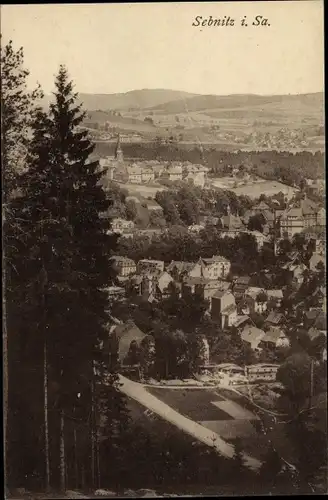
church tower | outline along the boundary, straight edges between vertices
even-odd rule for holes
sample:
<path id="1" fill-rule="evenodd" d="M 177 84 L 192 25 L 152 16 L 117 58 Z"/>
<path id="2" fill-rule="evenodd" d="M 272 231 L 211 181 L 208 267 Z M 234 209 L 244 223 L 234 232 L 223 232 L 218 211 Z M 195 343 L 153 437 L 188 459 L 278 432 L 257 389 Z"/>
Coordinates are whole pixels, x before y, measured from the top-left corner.
<path id="1" fill-rule="evenodd" d="M 116 143 L 115 154 L 115 160 L 117 160 L 117 162 L 122 163 L 124 162 L 123 152 L 121 148 L 120 134 L 118 134 L 117 145 Z"/>

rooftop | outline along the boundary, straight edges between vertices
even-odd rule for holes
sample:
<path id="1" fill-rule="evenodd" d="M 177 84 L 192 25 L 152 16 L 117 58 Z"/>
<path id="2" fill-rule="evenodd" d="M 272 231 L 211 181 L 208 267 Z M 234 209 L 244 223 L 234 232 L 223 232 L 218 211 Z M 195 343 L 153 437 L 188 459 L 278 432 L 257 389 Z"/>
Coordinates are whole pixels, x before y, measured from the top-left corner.
<path id="1" fill-rule="evenodd" d="M 124 256 L 113 256 L 109 258 L 111 259 L 109 260 L 115 260 L 117 262 L 121 262 L 129 264 L 135 265 L 135 262 L 131 259 Z"/>
<path id="2" fill-rule="evenodd" d="M 218 262 L 226 263 L 230 262 L 225 257 L 216 255 L 211 258 L 201 258 L 201 261 L 208 265 Z"/>
<path id="3" fill-rule="evenodd" d="M 259 204 L 253 207 L 253 210 L 259 210 L 261 211 L 266 210 L 270 210 L 270 207 L 263 201 L 262 200 Z"/>
<path id="4" fill-rule="evenodd" d="M 226 215 L 221 218 L 221 221 L 224 229 L 233 230 L 241 230 L 245 227 L 240 217 L 239 217 L 232 215 Z"/>
<path id="5" fill-rule="evenodd" d="M 269 330 L 266 333 L 265 331 L 265 335 L 262 339 L 262 341 L 267 342 L 276 343 L 279 338 L 281 337 L 285 337 L 285 335 L 283 331 L 279 328 L 275 326 L 271 326 Z"/>
<path id="6" fill-rule="evenodd" d="M 283 297 L 283 291 L 280 289 L 274 289 L 270 290 L 266 290 L 266 295 L 267 293 L 268 298 L 273 298 L 282 299 Z"/>
<path id="7" fill-rule="evenodd" d="M 175 267 L 176 268 L 178 272 L 190 271 L 196 264 L 194 263 L 182 261 L 171 261 L 167 268 L 168 271 L 172 271 Z"/>
<path id="8" fill-rule="evenodd" d="M 265 335 L 264 331 L 254 326 L 246 326 L 242 332 L 241 331 L 241 336 L 242 340 L 252 343 L 256 342 L 256 341 L 260 342 Z"/>
<path id="9" fill-rule="evenodd" d="M 274 325 L 278 325 L 280 323 L 284 320 L 284 315 L 281 313 L 275 311 L 271 311 L 267 318 L 266 317 L 266 322 L 271 323 Z"/>

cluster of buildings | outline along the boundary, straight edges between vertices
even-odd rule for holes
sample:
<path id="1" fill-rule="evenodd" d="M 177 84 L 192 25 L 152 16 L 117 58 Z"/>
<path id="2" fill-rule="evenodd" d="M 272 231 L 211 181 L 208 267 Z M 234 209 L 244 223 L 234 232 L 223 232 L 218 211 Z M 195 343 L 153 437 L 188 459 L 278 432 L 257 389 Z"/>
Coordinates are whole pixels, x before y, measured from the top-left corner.
<path id="1" fill-rule="evenodd" d="M 193 164 L 189 162 L 172 162 L 152 160 L 135 161 L 129 162 L 124 160 L 123 152 L 121 146 L 121 140 L 119 135 L 116 146 L 114 157 L 107 157 L 100 160 L 101 167 L 107 170 L 107 178 L 118 182 L 143 185 L 157 183 L 161 180 L 174 182 L 183 181 L 195 186 L 204 187 L 207 179 L 207 174 L 209 170 L 206 166 Z"/>
<path id="2" fill-rule="evenodd" d="M 326 213 L 325 208 L 318 208 L 315 203 L 305 197 L 298 204 L 298 206 L 289 207 L 283 210 L 276 210 L 275 215 L 279 231 L 280 237 L 291 239 L 296 233 L 310 232 L 314 228 L 325 230 L 326 220 Z"/>
<path id="3" fill-rule="evenodd" d="M 112 257 L 112 263 L 117 275 L 116 286 L 108 287 L 108 294 L 111 299 L 129 300 L 134 295 L 145 301 L 159 303 L 162 299 L 174 295 L 183 298 L 193 297 L 205 301 L 207 308 L 206 314 L 223 330 L 234 328 L 244 343 L 256 352 L 266 349 L 276 350 L 289 346 L 288 321 L 283 312 L 282 303 L 284 299 L 286 285 L 278 287 L 268 273 L 265 289 L 254 285 L 251 276 L 231 276 L 231 262 L 222 256 L 214 255 L 210 258 L 201 257 L 195 262 L 177 261 L 167 262 L 149 259 L 143 259 L 138 262 L 120 255 Z M 266 243 L 274 243 L 275 252 L 279 251 L 279 241 L 283 239 L 292 240 L 296 234 L 304 234 L 306 243 L 313 241 L 313 254 L 306 265 L 300 251 L 294 251 L 289 254 L 282 268 L 286 280 L 296 293 L 309 272 L 319 272 L 320 265 L 325 268 L 325 209 L 318 206 L 304 195 L 303 198 L 286 203 L 285 208 L 274 209 L 263 201 L 254 205 L 241 216 L 232 214 L 229 205 L 223 217 L 202 216 L 197 224 L 189 225 L 188 232 L 196 235 L 208 225 L 220 226 L 222 237 L 235 237 L 245 234 L 253 235 L 260 250 Z M 189 163 L 166 163 L 155 161 L 136 162 L 129 165 L 125 164 L 119 138 L 114 159 L 104 159 L 100 164 L 108 169 L 108 176 L 119 181 L 137 184 L 150 184 L 162 178 L 173 182 L 183 180 L 202 187 L 206 184 L 207 169 L 201 165 L 193 165 Z M 326 332 L 326 290 L 322 287 L 314 292 L 320 306 L 303 312 L 303 326 L 306 335 L 312 340 Z M 115 326 L 124 357 L 132 341 L 139 345 L 145 335 L 132 321 Z M 151 238 L 154 234 L 164 232 L 161 228 L 142 229 L 136 228 L 134 222 L 119 218 L 111 221 L 112 231 L 126 237 L 143 234 Z M 249 380 L 258 379 L 259 375 L 268 380 L 275 376 L 276 365 L 255 365 L 247 375 Z M 140 204 L 150 212 L 163 216 L 162 208 L 156 201 L 135 196 L 127 197 Z M 249 230 L 251 218 L 256 217 L 261 223 L 261 230 Z M 261 328 L 254 318 L 257 315 L 262 317 Z"/>
<path id="4" fill-rule="evenodd" d="M 288 322 L 281 309 L 285 287 L 277 288 L 272 279 L 272 285 L 265 288 L 252 285 L 252 276 L 246 276 L 232 277 L 231 272 L 231 263 L 225 258 L 216 254 L 210 258 L 201 258 L 196 262 L 173 261 L 166 265 L 164 261 L 143 259 L 136 263 L 127 257 L 117 256 L 112 257 L 113 266 L 116 271 L 120 287 L 112 287 L 114 295 L 118 298 L 137 296 L 148 302 L 159 302 L 173 294 L 182 298 L 197 297 L 207 303 L 207 314 L 222 329 L 228 329 L 234 327 L 239 333 L 241 338 L 252 350 L 259 352 L 264 348 L 276 349 L 289 346 L 290 341 L 286 333 L 286 326 Z M 326 332 L 326 325 L 323 330 L 322 318 L 326 318 L 325 302 L 326 292 L 324 288 L 316 291 L 319 298 L 320 307 L 309 312 L 309 316 L 313 318 L 313 322 L 305 321 L 309 338 Z M 290 281 L 295 291 L 299 289 L 309 268 L 303 264 L 297 252 L 289 254 L 289 260 L 284 267 L 284 273 L 288 274 Z M 314 271 L 318 269 L 313 265 L 319 260 L 325 267 L 325 257 L 314 253 L 309 262 Z M 261 315 L 264 324 L 260 328 L 254 324 L 254 315 Z"/>

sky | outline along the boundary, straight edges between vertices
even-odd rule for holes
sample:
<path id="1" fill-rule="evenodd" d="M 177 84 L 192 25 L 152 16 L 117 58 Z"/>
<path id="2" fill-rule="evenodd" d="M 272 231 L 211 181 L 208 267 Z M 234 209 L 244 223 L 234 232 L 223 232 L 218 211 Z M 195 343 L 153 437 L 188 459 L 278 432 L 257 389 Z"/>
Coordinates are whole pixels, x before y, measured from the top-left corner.
<path id="1" fill-rule="evenodd" d="M 60 65 L 65 63 L 79 93 L 109 93 L 126 92 L 134 89 L 155 88 L 181 90 L 201 94 L 289 94 L 323 92 L 324 83 L 323 4 L 321 0 L 303 1 L 186 3 L 92 4 L 79 4 L 9 5 L 1 6 L 1 31 L 5 41 L 12 39 L 15 47 L 24 46 L 25 65 L 31 72 L 29 83 L 31 87 L 38 81 L 46 94 L 53 90 L 54 77 Z M 215 19 L 232 18 L 235 26 L 192 26 L 197 15 L 208 20 L 210 15 Z M 252 26 L 252 20 L 260 15 L 267 19 L 270 26 Z M 248 26 L 241 26 L 240 21 L 245 15 Z"/>

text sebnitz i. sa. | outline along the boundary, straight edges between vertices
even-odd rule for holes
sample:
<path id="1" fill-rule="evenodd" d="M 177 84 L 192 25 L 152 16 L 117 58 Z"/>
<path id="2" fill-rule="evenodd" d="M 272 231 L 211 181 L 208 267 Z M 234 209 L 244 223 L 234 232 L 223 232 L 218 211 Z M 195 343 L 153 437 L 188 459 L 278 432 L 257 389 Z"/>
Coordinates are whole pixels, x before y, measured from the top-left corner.
<path id="1" fill-rule="evenodd" d="M 229 16 L 224 16 L 221 18 L 214 18 L 210 15 L 207 19 L 202 16 L 196 16 L 193 21 L 192 24 L 193 27 L 212 27 L 237 26 L 238 24 L 242 26 L 270 26 L 269 20 L 266 18 L 260 15 L 255 16 L 254 18 L 249 21 L 245 15 L 239 21 Z"/>

